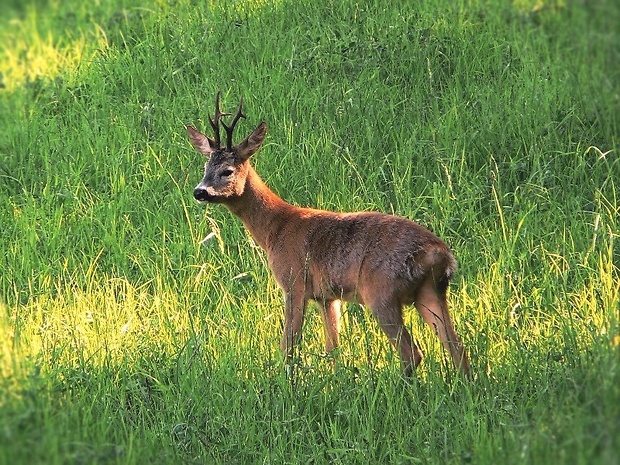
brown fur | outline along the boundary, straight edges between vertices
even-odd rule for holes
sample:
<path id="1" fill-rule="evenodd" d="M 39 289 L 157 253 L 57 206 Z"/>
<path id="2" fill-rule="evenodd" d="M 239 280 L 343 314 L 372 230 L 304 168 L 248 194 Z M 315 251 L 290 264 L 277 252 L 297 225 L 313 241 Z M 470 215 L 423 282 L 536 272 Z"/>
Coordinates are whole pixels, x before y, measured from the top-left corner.
<path id="1" fill-rule="evenodd" d="M 218 143 L 191 127 L 187 128 L 191 141 L 196 148 L 209 157 L 202 182 L 193 191 L 198 201 L 222 203 L 241 220 L 258 244 L 266 251 L 270 268 L 285 296 L 284 326 L 281 347 L 287 359 L 292 357 L 294 346 L 300 336 L 307 302 L 312 299 L 321 305 L 325 332 L 325 349 L 329 352 L 338 346 L 341 301 L 357 302 L 368 307 L 400 355 L 403 370 L 410 375 L 422 360 L 422 353 L 403 324 L 402 307 L 413 303 L 421 316 L 435 331 L 457 367 L 469 376 L 469 365 L 467 355 L 452 325 L 448 311 L 446 293 L 449 281 L 458 267 L 454 257 L 444 242 L 419 224 L 396 216 L 373 212 L 339 213 L 294 206 L 281 199 L 264 183 L 248 160 L 261 146 L 266 134 L 266 125 L 263 121 L 245 140 L 230 149 L 220 147 Z"/>

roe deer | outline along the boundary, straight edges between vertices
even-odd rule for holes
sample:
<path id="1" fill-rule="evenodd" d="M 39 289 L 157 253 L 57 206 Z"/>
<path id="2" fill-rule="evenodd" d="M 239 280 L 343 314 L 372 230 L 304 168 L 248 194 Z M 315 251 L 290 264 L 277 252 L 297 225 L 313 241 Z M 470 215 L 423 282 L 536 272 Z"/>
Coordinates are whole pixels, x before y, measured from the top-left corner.
<path id="1" fill-rule="evenodd" d="M 285 297 L 284 324 L 281 347 L 288 364 L 293 355 L 293 348 L 300 338 L 307 300 L 313 299 L 321 307 L 324 325 L 326 351 L 330 352 L 338 346 L 341 301 L 355 302 L 369 307 L 381 327 L 400 354 L 402 369 L 408 376 L 422 361 L 422 353 L 403 324 L 402 307 L 413 303 L 422 317 L 435 331 L 456 365 L 469 377 L 469 362 L 465 351 L 454 329 L 448 312 L 446 295 L 449 282 L 457 267 L 456 261 L 447 245 L 427 229 L 407 219 L 377 212 L 340 213 L 294 206 L 281 199 L 261 179 L 250 163 L 250 157 L 259 150 L 265 138 L 267 126 L 263 121 L 240 143 L 233 145 L 233 131 L 240 118 L 244 118 L 242 98 L 230 126 L 220 119 L 231 114 L 221 113 L 218 92 L 215 102 L 215 114 L 209 121 L 214 133 L 214 140 L 188 125 L 187 130 L 193 146 L 208 157 L 204 177 L 192 194 L 200 203 L 222 203 L 240 219 L 258 244 L 266 251 L 270 268 Z M 222 147 L 220 139 L 220 121 L 226 132 L 226 145 Z"/>

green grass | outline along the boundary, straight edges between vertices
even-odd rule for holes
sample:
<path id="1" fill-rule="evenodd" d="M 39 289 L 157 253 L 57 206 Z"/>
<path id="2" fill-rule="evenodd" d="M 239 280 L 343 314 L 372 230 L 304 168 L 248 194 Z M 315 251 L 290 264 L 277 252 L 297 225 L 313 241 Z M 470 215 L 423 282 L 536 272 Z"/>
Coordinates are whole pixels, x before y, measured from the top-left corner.
<path id="1" fill-rule="evenodd" d="M 50 1 L 3 2 L 0 23 L 0 435 L 0 464 L 287 463 L 620 464 L 620 160 L 620 5 L 614 1 L 475 1 L 381 2 L 251 1 L 205 3 L 122 0 L 95 3 Z M 186 140 L 184 124 L 204 128 L 216 91 L 222 90 L 224 108 L 232 109 L 243 94 L 249 119 L 238 128 L 248 132 L 263 118 L 270 125 L 266 144 L 253 161 L 265 180 L 289 202 L 338 210 L 381 210 L 412 218 L 431 228 L 451 245 L 461 265 L 448 296 L 456 326 L 470 351 L 475 378 L 470 384 L 455 376 L 434 336 L 410 309 L 406 318 L 427 357 L 411 382 L 401 378 L 397 358 L 367 312 L 350 304 L 344 313 L 342 345 L 336 367 L 322 355 L 322 331 L 316 308 L 309 308 L 302 346 L 303 357 L 291 383 L 283 372 L 279 344 L 282 298 L 268 271 L 264 254 L 251 243 L 241 224 L 222 208 L 198 206 L 191 192 L 201 177 L 203 161 Z"/>

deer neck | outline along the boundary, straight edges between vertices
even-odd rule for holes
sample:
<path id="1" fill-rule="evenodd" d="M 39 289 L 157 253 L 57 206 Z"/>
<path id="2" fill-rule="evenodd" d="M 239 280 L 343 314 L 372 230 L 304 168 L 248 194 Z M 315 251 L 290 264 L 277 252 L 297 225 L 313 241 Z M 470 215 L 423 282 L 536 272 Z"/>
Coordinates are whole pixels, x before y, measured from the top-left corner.
<path id="1" fill-rule="evenodd" d="M 226 205 L 233 214 L 239 217 L 256 242 L 264 249 L 268 249 L 270 233 L 281 223 L 286 220 L 287 212 L 295 207 L 283 200 L 266 185 L 251 165 L 250 165 L 243 194 Z"/>

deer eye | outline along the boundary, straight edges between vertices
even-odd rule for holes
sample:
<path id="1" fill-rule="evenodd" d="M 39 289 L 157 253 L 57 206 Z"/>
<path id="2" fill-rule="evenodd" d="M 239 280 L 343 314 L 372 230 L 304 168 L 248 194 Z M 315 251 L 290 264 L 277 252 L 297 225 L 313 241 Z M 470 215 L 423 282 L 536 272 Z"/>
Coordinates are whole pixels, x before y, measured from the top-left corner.
<path id="1" fill-rule="evenodd" d="M 224 169 L 220 174 L 221 177 L 228 177 L 232 175 L 234 171 L 230 168 L 226 168 L 228 169 Z"/>

